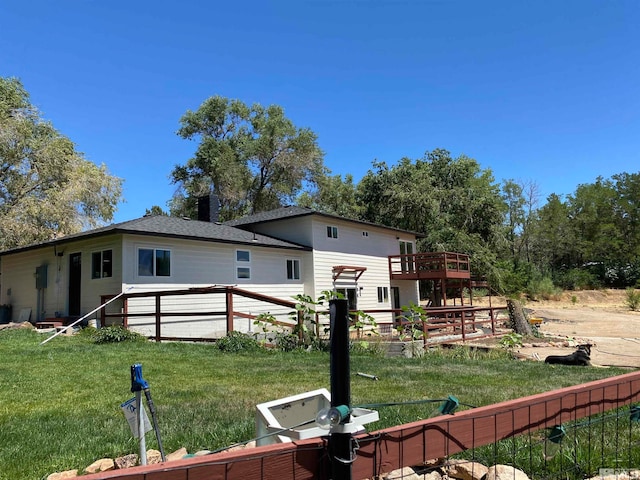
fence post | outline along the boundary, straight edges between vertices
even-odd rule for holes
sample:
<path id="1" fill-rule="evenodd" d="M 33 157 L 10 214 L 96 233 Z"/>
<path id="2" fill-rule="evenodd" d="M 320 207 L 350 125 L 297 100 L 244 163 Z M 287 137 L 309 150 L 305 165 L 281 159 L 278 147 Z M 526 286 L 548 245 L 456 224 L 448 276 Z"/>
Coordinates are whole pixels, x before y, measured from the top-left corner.
<path id="1" fill-rule="evenodd" d="M 304 338 L 304 316 L 301 310 L 298 310 L 297 313 L 298 335 L 299 344 L 303 346 Z"/>
<path id="2" fill-rule="evenodd" d="M 229 288 L 225 289 L 226 303 L 226 324 L 227 336 L 234 328 L 233 292 L 230 288 Z"/>
<path id="3" fill-rule="evenodd" d="M 128 329 L 128 298 L 126 295 L 123 300 L 123 323 L 124 327 Z"/>
<path id="4" fill-rule="evenodd" d="M 155 296 L 155 311 L 156 309 L 155 317 L 156 325 L 155 338 L 156 342 L 161 342 L 161 297 L 158 293 Z"/>
<path id="5" fill-rule="evenodd" d="M 349 316 L 348 303 L 346 299 L 333 299 L 329 301 L 330 311 L 330 374 L 331 396 L 331 407 L 346 406 L 350 408 L 350 368 L 349 345 Z M 329 451 L 332 468 L 332 478 L 336 480 L 350 480 L 352 476 L 352 433 L 344 433 L 332 432 L 329 438 Z M 345 423 L 344 419 L 341 423 Z"/>

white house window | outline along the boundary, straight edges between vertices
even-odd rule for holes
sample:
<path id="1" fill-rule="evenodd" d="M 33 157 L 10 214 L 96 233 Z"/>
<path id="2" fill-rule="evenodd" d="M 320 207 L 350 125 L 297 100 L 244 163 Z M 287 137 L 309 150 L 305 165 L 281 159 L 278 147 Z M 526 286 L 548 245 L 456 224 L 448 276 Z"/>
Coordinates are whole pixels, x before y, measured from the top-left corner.
<path id="1" fill-rule="evenodd" d="M 112 277 L 112 250 L 103 250 L 105 251 L 93 252 L 92 255 L 92 279 L 95 279 Z"/>
<path id="2" fill-rule="evenodd" d="M 171 275 L 171 254 L 170 250 L 163 249 L 141 248 L 138 251 L 138 276 L 146 276 L 167 277 Z"/>
<path id="3" fill-rule="evenodd" d="M 379 303 L 387 303 L 389 298 L 389 296 L 388 287 L 377 287 L 378 304 Z"/>
<path id="4" fill-rule="evenodd" d="M 251 252 L 247 250 L 236 250 L 236 275 L 237 279 L 251 279 Z"/>
<path id="5" fill-rule="evenodd" d="M 363 231 L 362 234 L 362 236 L 366 238 L 367 237 L 369 236 L 369 232 L 367 231 Z"/>
<path id="6" fill-rule="evenodd" d="M 300 280 L 300 260 L 296 259 L 286 259 L 287 277 L 288 280 Z"/>
<path id="7" fill-rule="evenodd" d="M 335 226 L 327 226 L 327 237 L 337 239 L 338 237 L 338 228 Z"/>

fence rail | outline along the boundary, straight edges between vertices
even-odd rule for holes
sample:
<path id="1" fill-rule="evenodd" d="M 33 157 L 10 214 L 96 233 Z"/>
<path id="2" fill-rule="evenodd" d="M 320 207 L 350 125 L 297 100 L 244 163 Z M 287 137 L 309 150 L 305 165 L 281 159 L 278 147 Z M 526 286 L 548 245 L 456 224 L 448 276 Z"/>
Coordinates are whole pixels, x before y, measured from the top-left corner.
<path id="1" fill-rule="evenodd" d="M 352 469 L 354 480 L 369 478 L 407 466 L 422 465 L 426 462 L 490 444 L 531 432 L 628 406 L 640 401 L 640 371 L 477 408 L 398 426 L 356 437 L 359 447 Z M 165 464 L 147 466 L 84 476 L 86 480 L 122 479 L 135 480 L 279 480 L 283 479 L 318 480 L 329 478 L 330 470 L 326 437 L 223 453 L 197 458 L 186 459 Z"/>
<path id="2" fill-rule="evenodd" d="M 129 319 L 151 318 L 154 326 L 152 338 L 159 342 L 165 340 L 214 341 L 215 338 L 163 334 L 163 325 L 167 325 L 176 319 L 193 319 L 188 321 L 202 323 L 209 321 L 224 321 L 223 335 L 235 330 L 237 319 L 256 320 L 258 315 L 240 311 L 237 307 L 236 297 L 243 297 L 270 305 L 289 308 L 292 312 L 296 311 L 296 303 L 230 286 L 216 286 L 176 290 L 128 293 L 122 295 L 123 303 L 122 311 L 117 313 L 108 313 L 104 307 L 100 310 L 101 325 L 107 325 L 115 321 L 129 327 Z M 464 341 L 476 330 L 483 328 L 489 332 L 482 335 L 474 335 L 473 339 L 495 335 L 498 313 L 506 311 L 506 306 L 475 307 L 462 305 L 447 307 L 425 307 L 423 318 L 419 322 L 413 319 L 412 314 L 401 309 L 374 309 L 351 312 L 355 323 L 360 312 L 370 315 L 381 314 L 389 314 L 390 322 L 377 322 L 378 333 L 384 334 L 402 333 L 402 329 L 419 324 L 424 345 L 438 343 L 453 335 Z M 224 295 L 224 309 L 216 310 L 201 310 L 197 311 L 163 307 L 161 298 L 174 296 L 204 295 Z M 297 316 L 290 321 L 270 320 L 271 325 L 292 329 L 297 325 L 298 334 L 303 335 L 304 330 L 300 325 L 304 320 L 302 312 L 298 311 Z M 147 311 L 132 312 L 129 307 L 129 299 L 152 298 L 153 300 Z M 321 339 L 328 324 L 328 312 L 317 312 L 315 319 L 316 335 Z M 102 295 L 101 304 L 114 297 L 113 295 Z M 356 335 L 363 335 L 366 329 L 356 328 Z M 488 313 L 488 318 L 479 318 L 478 314 Z"/>

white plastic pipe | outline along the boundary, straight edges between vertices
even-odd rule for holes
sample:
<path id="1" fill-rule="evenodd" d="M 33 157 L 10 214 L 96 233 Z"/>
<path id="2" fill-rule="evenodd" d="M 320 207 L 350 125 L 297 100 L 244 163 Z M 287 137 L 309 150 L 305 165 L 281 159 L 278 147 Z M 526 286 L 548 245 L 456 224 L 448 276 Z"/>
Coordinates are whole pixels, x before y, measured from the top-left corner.
<path id="1" fill-rule="evenodd" d="M 129 287 L 120 293 L 103 304 L 99 306 L 90 312 L 86 314 L 71 324 L 62 329 L 46 339 L 39 345 L 43 345 L 57 336 L 61 334 L 67 330 L 91 315 L 117 299 L 133 288 L 133 287 Z"/>

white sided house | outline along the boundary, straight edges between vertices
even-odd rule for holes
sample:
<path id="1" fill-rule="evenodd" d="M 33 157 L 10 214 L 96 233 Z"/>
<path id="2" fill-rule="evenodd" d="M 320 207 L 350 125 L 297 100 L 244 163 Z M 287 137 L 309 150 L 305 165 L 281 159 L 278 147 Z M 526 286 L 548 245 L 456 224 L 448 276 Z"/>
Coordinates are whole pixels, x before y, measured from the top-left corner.
<path id="1" fill-rule="evenodd" d="M 229 324 L 228 311 L 233 311 L 233 329 L 243 331 L 255 331 L 254 317 L 262 313 L 271 313 L 279 321 L 290 322 L 292 296 L 302 294 L 317 298 L 324 291 L 339 290 L 348 298 L 351 309 L 388 311 L 373 314 L 378 321 L 390 322 L 391 309 L 418 302 L 418 282 L 414 280 L 392 280 L 389 256 L 415 253 L 416 233 L 350 220 L 300 207 L 286 207 L 221 224 L 163 216 L 149 216 L 41 243 L 0 252 L 0 304 L 11 304 L 11 320 L 27 319 L 34 323 L 70 322 L 88 314 L 87 319 L 107 324 L 122 323 L 146 335 L 167 338 L 216 338 L 225 335 Z M 266 301 L 257 295 L 228 294 L 229 291 L 248 292 L 282 300 L 281 304 Z M 119 298 L 101 310 L 99 305 L 119 294 Z"/>

